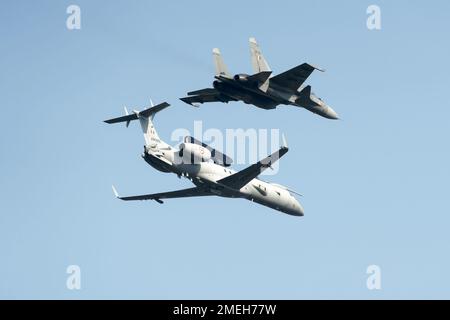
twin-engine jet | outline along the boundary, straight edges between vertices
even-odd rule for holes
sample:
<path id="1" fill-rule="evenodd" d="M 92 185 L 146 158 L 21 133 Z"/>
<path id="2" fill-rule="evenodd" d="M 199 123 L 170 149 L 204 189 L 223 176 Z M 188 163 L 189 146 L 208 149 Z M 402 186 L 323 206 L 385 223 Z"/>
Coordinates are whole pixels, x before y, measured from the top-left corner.
<path id="1" fill-rule="evenodd" d="M 145 144 L 142 156 L 147 163 L 159 171 L 175 173 L 179 177 L 188 178 L 196 187 L 176 191 L 120 197 L 113 185 L 113 190 L 117 198 L 125 201 L 142 200 L 153 200 L 163 204 L 163 199 L 193 197 L 218 196 L 232 198 L 243 198 L 294 216 L 304 216 L 303 208 L 292 194 L 298 194 L 281 185 L 267 182 L 258 179 L 259 174 L 268 168 L 281 157 L 289 151 L 284 138 L 282 147 L 276 152 L 256 163 L 239 172 L 229 169 L 232 159 L 219 151 L 189 136 L 185 138 L 179 149 L 175 149 L 160 139 L 153 124 L 153 119 L 156 113 L 166 108 L 170 105 L 165 102 L 140 112 L 136 111 L 121 117 L 105 120 L 108 124 L 125 122 L 127 127 L 131 121 L 139 120 L 144 134 Z"/>
<path id="2" fill-rule="evenodd" d="M 233 75 L 229 73 L 227 68 L 222 59 L 219 49 L 213 49 L 213 55 L 216 72 L 213 88 L 209 88 L 188 92 L 188 96 L 180 99 L 183 101 L 194 106 L 198 106 L 197 103 L 214 102 L 219 102 L 242 101 L 247 104 L 251 104 L 263 109 L 275 109 L 279 104 L 301 107 L 328 119 L 338 119 L 338 114 L 320 98 L 311 92 L 311 85 L 304 86 L 304 83 L 314 70 L 325 71 L 306 63 L 302 64 L 278 75 L 272 76 L 272 72 L 268 64 L 262 54 L 255 38 L 249 38 L 250 43 L 251 59 L 254 75 L 242 74 Z"/>

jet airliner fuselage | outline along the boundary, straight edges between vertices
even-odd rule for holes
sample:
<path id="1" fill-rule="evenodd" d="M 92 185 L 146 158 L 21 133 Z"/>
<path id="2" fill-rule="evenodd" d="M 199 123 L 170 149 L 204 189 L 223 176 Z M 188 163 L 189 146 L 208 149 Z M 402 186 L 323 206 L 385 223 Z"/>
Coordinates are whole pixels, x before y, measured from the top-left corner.
<path id="1" fill-rule="evenodd" d="M 179 177 L 186 177 L 196 186 L 193 188 L 169 192 L 126 197 L 120 197 L 114 189 L 117 198 L 127 201 L 132 200 L 154 200 L 162 204 L 162 199 L 213 195 L 230 198 L 243 198 L 294 216 L 304 216 L 303 208 L 287 187 L 263 181 L 257 178 L 260 173 L 270 166 L 288 151 L 287 145 L 283 145 L 277 152 L 241 171 L 236 172 L 228 167 L 232 161 L 229 157 L 191 137 L 187 137 L 177 150 L 159 139 L 152 122 L 153 117 L 155 113 L 170 105 L 163 103 L 143 111 L 117 118 L 106 120 L 107 123 L 129 122 L 133 120 L 140 120 L 146 142 L 142 156 L 147 163 L 159 171 L 175 173 Z"/>

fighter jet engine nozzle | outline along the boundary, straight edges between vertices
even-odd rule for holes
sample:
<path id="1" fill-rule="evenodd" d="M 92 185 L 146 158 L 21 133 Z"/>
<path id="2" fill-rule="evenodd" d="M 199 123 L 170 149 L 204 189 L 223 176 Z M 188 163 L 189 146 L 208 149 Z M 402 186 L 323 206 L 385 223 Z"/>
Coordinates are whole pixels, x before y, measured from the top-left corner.
<path id="1" fill-rule="evenodd" d="M 235 81 L 243 82 L 247 82 L 249 77 L 249 75 L 245 74 L 238 74 L 233 77 Z"/>
<path id="2" fill-rule="evenodd" d="M 191 143 L 182 143 L 180 146 L 179 156 L 183 159 L 183 163 L 188 164 L 186 163 L 193 164 L 197 164 L 202 162 L 206 162 L 210 160 L 212 156 L 210 151 L 202 146 L 197 144 Z"/>
<path id="3" fill-rule="evenodd" d="M 213 86 L 216 90 L 217 89 L 220 87 L 221 83 L 220 81 L 216 80 L 214 81 L 213 82 Z"/>

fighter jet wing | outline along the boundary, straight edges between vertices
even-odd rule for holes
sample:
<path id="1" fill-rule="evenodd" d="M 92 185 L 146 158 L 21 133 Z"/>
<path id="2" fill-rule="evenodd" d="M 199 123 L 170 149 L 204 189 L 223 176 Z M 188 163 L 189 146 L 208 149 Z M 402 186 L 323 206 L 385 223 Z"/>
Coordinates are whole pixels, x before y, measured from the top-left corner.
<path id="1" fill-rule="evenodd" d="M 285 154 L 289 151 L 287 146 L 282 146 L 279 150 L 269 156 L 250 166 L 234 174 L 217 181 L 217 182 L 233 189 L 238 190 L 249 183 L 252 180 L 269 167 Z"/>
<path id="2" fill-rule="evenodd" d="M 179 99 L 188 104 L 194 105 L 194 103 L 217 102 L 222 102 L 237 101 L 234 98 L 224 95 L 213 88 L 208 88 L 199 90 L 196 91 L 188 92 L 189 97 L 184 97 Z"/>
<path id="3" fill-rule="evenodd" d="M 196 187 L 169 192 L 164 192 L 160 193 L 150 194 L 131 196 L 123 197 L 119 196 L 116 190 L 113 185 L 113 191 L 115 195 L 118 199 L 126 201 L 145 200 L 154 200 L 160 203 L 164 203 L 160 199 L 179 198 L 189 197 L 206 196 L 214 195 L 214 194 L 204 189 Z"/>
<path id="4" fill-rule="evenodd" d="M 306 80 L 310 76 L 314 70 L 318 70 L 323 72 L 324 70 L 315 67 L 307 63 L 304 63 L 300 65 L 280 74 L 275 76 L 270 79 L 271 83 L 275 83 L 276 85 L 290 89 L 296 91 Z"/>
<path id="5" fill-rule="evenodd" d="M 195 95 L 208 95 L 219 94 L 219 93 L 216 89 L 212 88 L 204 88 L 206 89 L 202 89 L 194 91 L 188 92 L 189 97 L 190 96 Z"/>

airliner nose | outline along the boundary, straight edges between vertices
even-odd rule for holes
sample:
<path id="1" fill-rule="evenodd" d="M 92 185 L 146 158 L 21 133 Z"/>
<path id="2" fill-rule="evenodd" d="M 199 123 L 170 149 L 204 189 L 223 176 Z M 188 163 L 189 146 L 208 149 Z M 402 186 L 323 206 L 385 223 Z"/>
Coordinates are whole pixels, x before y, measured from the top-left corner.
<path id="1" fill-rule="evenodd" d="M 288 213 L 291 215 L 296 216 L 304 216 L 304 210 L 301 204 L 295 199 L 294 198 L 294 202 L 291 206 L 291 208 Z"/>
<path id="2" fill-rule="evenodd" d="M 297 210 L 298 216 L 304 216 L 304 210 L 301 204 L 299 203 L 298 202 L 298 206 Z"/>

